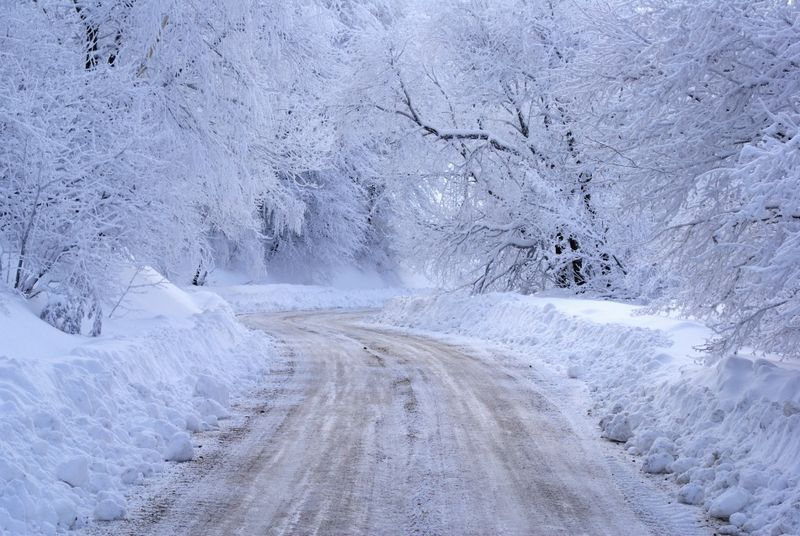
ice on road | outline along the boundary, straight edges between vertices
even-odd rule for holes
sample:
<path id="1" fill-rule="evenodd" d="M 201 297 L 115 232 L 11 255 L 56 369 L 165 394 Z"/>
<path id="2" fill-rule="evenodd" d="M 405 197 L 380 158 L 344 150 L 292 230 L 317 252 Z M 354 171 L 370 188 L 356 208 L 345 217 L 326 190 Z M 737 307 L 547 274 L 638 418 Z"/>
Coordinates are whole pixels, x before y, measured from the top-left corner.
<path id="1" fill-rule="evenodd" d="M 358 313 L 315 312 L 247 316 L 246 323 L 276 336 L 291 354 L 291 373 L 282 396 L 275 397 L 219 459 L 192 482 L 128 528 L 136 533 L 209 535 L 338 534 L 513 535 L 641 535 L 657 533 L 618 489 L 608 464 L 598 452 L 597 439 L 576 430 L 562 411 L 548 396 L 548 384 L 525 364 L 499 366 L 486 352 L 362 323 Z M 114 526 L 115 535 L 126 529 Z"/>

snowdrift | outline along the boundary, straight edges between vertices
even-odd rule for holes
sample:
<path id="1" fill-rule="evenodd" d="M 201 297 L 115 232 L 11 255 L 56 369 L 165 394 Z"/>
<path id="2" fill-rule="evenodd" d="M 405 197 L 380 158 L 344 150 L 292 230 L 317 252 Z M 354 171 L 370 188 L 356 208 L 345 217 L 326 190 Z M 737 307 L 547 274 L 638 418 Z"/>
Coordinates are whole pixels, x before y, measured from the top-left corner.
<path id="1" fill-rule="evenodd" d="M 670 475 L 676 484 L 677 500 L 703 506 L 710 515 L 728 522 L 720 531 L 731 534 L 745 531 L 758 535 L 800 534 L 800 370 L 789 364 L 730 356 L 710 365 L 703 365 L 701 355 L 693 348 L 702 344 L 711 333 L 700 324 L 657 316 L 639 315 L 635 306 L 601 301 L 534 297 L 506 294 L 471 296 L 452 294 L 398 299 L 389 303 L 378 320 L 399 326 L 471 336 L 511 345 L 536 361 L 560 371 L 568 377 L 584 381 L 591 392 L 602 436 L 623 445 L 629 453 L 639 457 L 643 472 Z"/>
<path id="2" fill-rule="evenodd" d="M 228 413 L 228 400 L 254 386 L 274 355 L 266 335 L 248 330 L 238 323 L 228 305 L 215 295 L 204 291 L 188 295 L 149 269 L 138 272 L 131 288 L 104 327 L 103 337 L 95 338 L 67 335 L 42 322 L 20 298 L 0 290 L 0 534 L 48 534 L 87 525 L 93 520 L 112 520 L 125 516 L 125 494 L 170 463 L 188 460 L 194 456 L 191 432 L 214 428 Z"/>

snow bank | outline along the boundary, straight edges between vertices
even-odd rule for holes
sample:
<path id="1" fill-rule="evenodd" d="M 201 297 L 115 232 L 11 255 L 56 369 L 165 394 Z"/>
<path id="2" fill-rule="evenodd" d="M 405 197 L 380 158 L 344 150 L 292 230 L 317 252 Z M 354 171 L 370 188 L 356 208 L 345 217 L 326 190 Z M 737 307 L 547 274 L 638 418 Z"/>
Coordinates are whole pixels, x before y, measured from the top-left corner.
<path id="1" fill-rule="evenodd" d="M 40 320 L 20 298 L 0 289 L 0 534 L 48 534 L 85 525 L 93 520 L 110 520 L 125 516 L 125 494 L 168 464 L 192 459 L 194 453 L 189 432 L 213 428 L 227 413 L 228 398 L 254 386 L 273 354 L 266 336 L 240 326 L 229 307 L 218 296 L 205 292 L 188 295 L 149 269 L 137 273 L 131 289 L 106 323 L 103 336 L 93 339 L 61 333 Z"/>
<path id="2" fill-rule="evenodd" d="M 758 535 L 800 534 L 800 369 L 766 360 L 729 357 L 705 366 L 695 348 L 711 334 L 701 324 L 657 316 L 639 315 L 635 306 L 603 301 L 532 297 L 504 294 L 473 296 L 454 294 L 398 299 L 389 303 L 378 319 L 399 326 L 473 336 L 516 346 L 528 356 L 589 385 L 603 437 L 623 444 L 630 454 L 640 457 L 643 472 L 670 475 L 679 488 L 676 495 L 681 502 L 702 505 L 711 515 L 729 522 L 722 532 L 746 531 Z"/>
<path id="3" fill-rule="evenodd" d="M 347 308 L 381 308 L 388 300 L 409 293 L 407 289 L 389 288 L 363 289 L 343 289 L 325 286 L 284 284 L 259 284 L 209 287 L 209 289 L 224 298 L 236 312 L 241 314 L 263 312 Z"/>

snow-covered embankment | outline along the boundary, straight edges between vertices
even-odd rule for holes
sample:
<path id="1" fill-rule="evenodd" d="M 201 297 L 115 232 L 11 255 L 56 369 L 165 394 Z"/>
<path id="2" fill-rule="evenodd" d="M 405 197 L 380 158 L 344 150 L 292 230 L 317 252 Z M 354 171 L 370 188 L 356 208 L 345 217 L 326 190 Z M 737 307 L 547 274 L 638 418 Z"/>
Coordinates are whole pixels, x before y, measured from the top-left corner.
<path id="1" fill-rule="evenodd" d="M 726 521 L 723 533 L 749 532 L 760 535 L 800 534 L 800 371 L 797 367 L 766 360 L 727 357 L 711 365 L 700 364 L 702 356 L 693 348 L 703 343 L 711 332 L 697 323 L 636 313 L 634 306 L 604 301 L 530 297 L 508 294 L 473 296 L 454 294 L 393 300 L 379 317 L 383 323 L 481 338 L 514 346 L 532 360 L 561 371 L 567 377 L 586 382 L 593 397 L 603 437 L 621 443 L 632 454 L 640 457 L 643 472 L 672 475 L 679 501 L 703 506 L 711 515 Z"/>
<path id="2" fill-rule="evenodd" d="M 125 495 L 169 464 L 189 459 L 195 454 L 191 433 L 216 427 L 218 419 L 227 417 L 229 399 L 254 387 L 274 354 L 264 333 L 249 331 L 237 322 L 229 306 L 216 295 L 206 292 L 187 294 L 148 269 L 137 274 L 135 289 L 128 293 L 105 326 L 102 337 L 90 338 L 64 334 L 38 319 L 22 299 L 0 290 L 0 534 L 45 534 L 86 525 L 93 520 L 115 519 L 125 515 Z"/>

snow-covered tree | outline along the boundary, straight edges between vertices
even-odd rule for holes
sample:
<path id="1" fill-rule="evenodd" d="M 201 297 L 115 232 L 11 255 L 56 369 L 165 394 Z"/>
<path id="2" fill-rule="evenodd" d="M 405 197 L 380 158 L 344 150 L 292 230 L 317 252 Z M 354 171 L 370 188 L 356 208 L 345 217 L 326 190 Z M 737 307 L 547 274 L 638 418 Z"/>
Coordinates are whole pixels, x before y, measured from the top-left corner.
<path id="1" fill-rule="evenodd" d="M 310 0 L 287 2 L 217 0 L 200 5 L 176 0 L 5 2 L 0 26 L 0 278 L 23 295 L 49 297 L 42 316 L 68 331 L 98 331 L 101 306 L 121 265 L 150 264 L 166 273 L 200 285 L 214 265 L 296 277 L 322 282 L 345 263 L 389 273 L 398 259 L 428 268 L 449 285 L 531 292 L 554 286 L 650 300 L 711 320 L 722 335 L 716 348 L 727 351 L 748 344 L 789 356 L 800 344 L 798 280 L 800 97 L 797 5 L 776 0 L 588 2 L 533 0 L 426 2 Z"/>
<path id="2" fill-rule="evenodd" d="M 337 268 L 357 265 L 357 257 L 365 243 L 368 222 L 365 216 L 368 210 L 366 194 L 353 178 L 339 176 L 336 171 L 320 171 L 304 175 L 302 183 L 297 183 L 298 195 L 305 207 L 302 226 L 296 230 L 275 228 L 268 219 L 264 235 L 271 237 L 266 252 L 268 266 L 272 275 L 280 280 L 306 283 L 328 282 Z"/>
<path id="3" fill-rule="evenodd" d="M 605 289 L 621 266 L 607 242 L 604 222 L 596 201 L 605 194 L 595 170 L 585 156 L 581 128 L 564 81 L 573 58 L 582 45 L 575 37 L 569 18 L 571 4 L 512 1 L 495 4 L 465 1 L 446 6 L 430 6 L 425 16 L 408 16 L 402 29 L 414 33 L 406 42 L 391 34 L 383 41 L 383 65 L 371 60 L 374 83 L 360 107 L 373 106 L 383 114 L 382 120 L 395 122 L 396 150 L 404 151 L 405 168 L 396 170 L 419 191 L 402 194 L 415 199 L 410 208 L 416 210 L 419 227 L 410 238 L 437 272 L 480 291 L 494 289 L 532 291 L 549 286 L 593 286 Z"/>
<path id="4" fill-rule="evenodd" d="M 0 248 L 5 282 L 27 297 L 49 292 L 57 303 L 64 303 L 63 295 L 96 310 L 113 261 L 139 253 L 151 255 L 164 248 L 160 240 L 146 231 L 180 222 L 182 216 L 174 210 L 157 174 L 161 167 L 149 158 L 161 137 L 147 123 L 142 93 L 128 84 L 129 72 L 107 62 L 102 64 L 87 60 L 87 43 L 83 32 L 75 34 L 69 30 L 86 27 L 82 11 L 56 3 L 26 3 L 10 6 L 2 19 L 2 94 L 0 98 L 0 127 L 5 142 L 0 150 Z M 74 310 L 86 309 L 78 303 Z"/>
<path id="5" fill-rule="evenodd" d="M 323 167 L 320 156 L 330 154 L 326 124 L 316 97 L 327 73 L 317 66 L 326 62 L 324 34 L 330 29 L 312 2 L 282 6 L 264 2 L 215 2 L 203 7 L 183 2 L 66 2 L 44 0 L 6 6 L 2 18 L 0 126 L 6 141 L 0 151 L 0 248 L 5 282 L 27 296 L 49 293 L 61 311 L 67 302 L 86 301 L 95 304 L 107 293 L 107 286 L 120 263 L 152 263 L 165 272 L 192 273 L 198 282 L 222 245 L 227 253 L 264 263 L 261 213 L 268 212 L 279 229 L 300 229 L 305 210 L 303 195 L 280 179 Z M 92 308 L 74 306 L 72 311 L 87 311 Z M 47 313 L 47 319 L 65 316 Z"/>
<path id="6" fill-rule="evenodd" d="M 596 126 L 597 138 L 607 150 L 606 160 L 615 162 L 626 194 L 624 202 L 631 215 L 650 222 L 651 242 L 643 249 L 639 263 L 657 267 L 661 284 L 666 284 L 663 301 L 713 321 L 721 335 L 716 349 L 729 350 L 748 344 L 784 355 L 795 354 L 800 344 L 800 196 L 800 180 L 798 122 L 800 118 L 800 48 L 800 11 L 794 3 L 767 0 L 722 2 L 703 0 L 696 2 L 649 0 L 617 6 L 590 20 L 595 40 L 586 59 L 589 95 L 600 114 Z"/>

